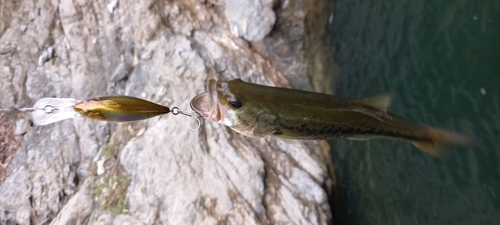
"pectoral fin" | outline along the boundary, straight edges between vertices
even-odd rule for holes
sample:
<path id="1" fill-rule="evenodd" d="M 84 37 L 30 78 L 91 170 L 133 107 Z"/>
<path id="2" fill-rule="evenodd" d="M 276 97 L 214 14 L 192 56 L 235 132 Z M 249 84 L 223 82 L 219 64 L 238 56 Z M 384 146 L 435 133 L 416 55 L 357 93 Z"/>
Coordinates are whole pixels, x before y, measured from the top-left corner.
<path id="1" fill-rule="evenodd" d="M 257 137 L 259 138 L 274 134 L 277 129 L 277 118 L 275 115 L 269 114 L 271 115 L 260 116 L 258 117 L 256 122 L 251 132 L 253 137 Z"/>
<path id="2" fill-rule="evenodd" d="M 384 93 L 386 94 L 382 94 L 368 98 L 363 99 L 356 101 L 362 104 L 368 105 L 378 109 L 384 112 L 386 112 L 392 101 L 392 95 L 388 93 Z"/>

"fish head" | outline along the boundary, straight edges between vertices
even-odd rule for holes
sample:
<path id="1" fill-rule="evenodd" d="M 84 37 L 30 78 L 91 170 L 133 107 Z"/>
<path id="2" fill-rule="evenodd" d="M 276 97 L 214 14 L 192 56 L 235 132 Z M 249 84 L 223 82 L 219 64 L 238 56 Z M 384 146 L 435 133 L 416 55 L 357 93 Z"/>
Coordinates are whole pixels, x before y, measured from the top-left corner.
<path id="1" fill-rule="evenodd" d="M 225 125 L 240 133 L 250 136 L 248 133 L 254 126 L 257 119 L 255 118 L 254 114 L 248 112 L 252 111 L 251 101 L 247 101 L 248 95 L 241 85 L 246 83 L 240 80 L 222 81 L 217 81 L 212 79 L 208 81 L 208 88 L 207 92 L 196 95 L 191 101 L 191 108 L 202 117 L 211 121 L 220 123 Z"/>

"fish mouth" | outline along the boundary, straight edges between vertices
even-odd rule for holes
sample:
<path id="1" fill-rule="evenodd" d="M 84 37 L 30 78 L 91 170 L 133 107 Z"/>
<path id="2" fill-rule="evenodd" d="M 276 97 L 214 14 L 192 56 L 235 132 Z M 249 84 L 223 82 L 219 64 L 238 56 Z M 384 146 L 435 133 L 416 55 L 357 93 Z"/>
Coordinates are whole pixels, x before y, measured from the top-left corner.
<path id="1" fill-rule="evenodd" d="M 217 84 L 218 82 L 212 79 L 210 79 L 207 85 L 208 87 L 208 91 L 197 95 L 191 100 L 190 105 L 193 110 L 202 117 L 211 121 L 220 122 L 223 117 L 223 111 L 220 106 L 218 99 Z"/>

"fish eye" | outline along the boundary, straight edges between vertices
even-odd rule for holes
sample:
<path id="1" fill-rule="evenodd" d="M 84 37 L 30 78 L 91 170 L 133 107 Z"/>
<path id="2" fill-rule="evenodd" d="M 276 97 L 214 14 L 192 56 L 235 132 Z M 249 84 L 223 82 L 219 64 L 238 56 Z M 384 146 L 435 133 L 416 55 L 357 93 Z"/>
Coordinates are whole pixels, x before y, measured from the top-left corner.
<path id="1" fill-rule="evenodd" d="M 234 108 L 240 108 L 242 107 L 242 103 L 241 102 L 236 100 L 237 101 L 229 101 L 229 104 Z"/>

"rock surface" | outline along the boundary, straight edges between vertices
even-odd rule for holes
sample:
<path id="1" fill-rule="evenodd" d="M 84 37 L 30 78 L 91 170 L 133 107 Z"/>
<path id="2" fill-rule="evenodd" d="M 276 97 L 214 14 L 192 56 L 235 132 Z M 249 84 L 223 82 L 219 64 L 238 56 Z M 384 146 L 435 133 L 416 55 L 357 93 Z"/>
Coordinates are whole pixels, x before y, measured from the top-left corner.
<path id="1" fill-rule="evenodd" d="M 268 35 L 273 27 L 276 20 L 276 16 L 273 10 L 272 11 L 273 0 L 250 1 L 244 0 L 230 0 L 225 2 L 226 6 L 225 12 L 229 23 L 231 33 L 236 36 L 245 38 L 246 40 L 253 41 L 262 41 L 266 35 Z"/>
<path id="2" fill-rule="evenodd" d="M 204 122 L 199 130 L 188 129 L 197 125 L 196 119 L 168 114 L 141 122 L 117 124 L 81 119 L 68 120 L 41 127 L 24 127 L 17 137 L 20 143 L 19 149 L 15 142 L 10 146 L 17 149 L 1 180 L 0 189 L 0 224 L 326 224 L 331 223 L 330 192 L 333 181 L 329 169 L 329 148 L 326 142 L 303 142 L 295 145 L 282 142 L 274 138 L 255 139 L 242 136 L 219 124 Z M 307 61 L 308 56 L 320 61 L 322 52 L 306 52 L 307 41 L 325 27 L 308 27 L 307 16 L 319 16 L 315 1 L 274 2 L 270 1 L 245 2 L 228 0 L 221 2 L 192 0 L 178 1 L 73 1 L 22 0 L 2 2 L 0 9 L 0 107 L 28 107 L 42 97 L 70 97 L 82 100 L 103 95 L 132 95 L 171 107 L 176 106 L 187 111 L 191 97 L 205 90 L 205 83 L 209 78 L 224 79 L 238 78 L 260 84 L 312 89 L 310 80 L 317 80 L 323 70 Z M 15 124 L 26 124 L 23 118 L 3 116 L 1 127 L 13 135 Z"/>

